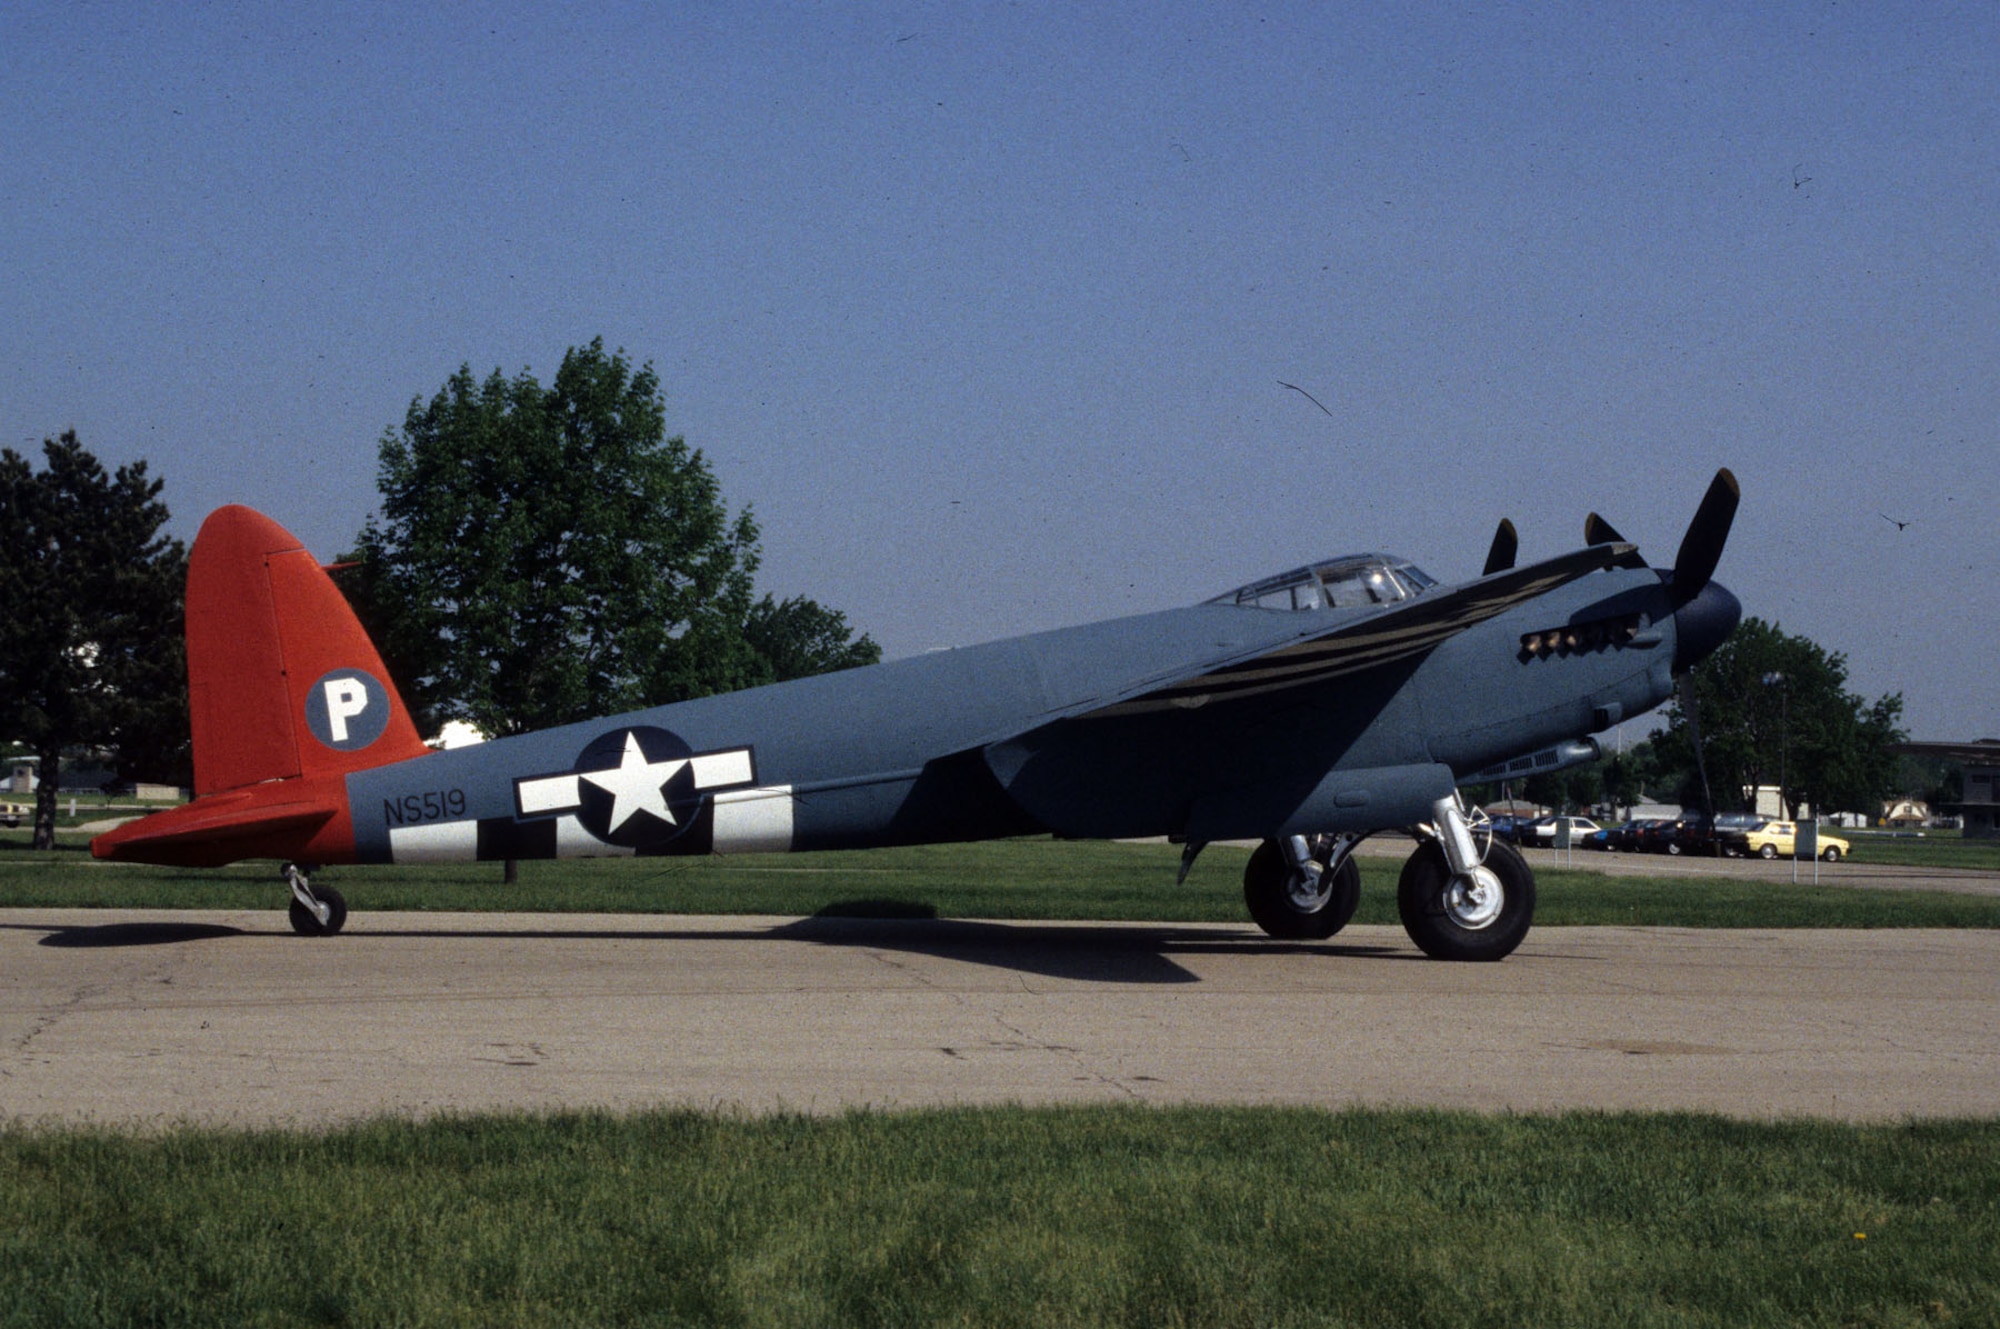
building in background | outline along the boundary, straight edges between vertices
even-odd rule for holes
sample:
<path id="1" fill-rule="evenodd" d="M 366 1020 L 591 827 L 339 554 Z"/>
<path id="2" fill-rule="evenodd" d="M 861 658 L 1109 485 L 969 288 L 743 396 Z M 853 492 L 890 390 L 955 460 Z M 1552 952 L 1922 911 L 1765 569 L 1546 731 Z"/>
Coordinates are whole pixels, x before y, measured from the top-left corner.
<path id="1" fill-rule="evenodd" d="M 1960 764 L 1963 773 L 1962 826 L 1965 838 L 2000 839 L 2000 739 L 1988 738 L 1966 743 L 1918 742 L 1898 744 L 1893 750 L 1912 756 L 1936 758 Z"/>

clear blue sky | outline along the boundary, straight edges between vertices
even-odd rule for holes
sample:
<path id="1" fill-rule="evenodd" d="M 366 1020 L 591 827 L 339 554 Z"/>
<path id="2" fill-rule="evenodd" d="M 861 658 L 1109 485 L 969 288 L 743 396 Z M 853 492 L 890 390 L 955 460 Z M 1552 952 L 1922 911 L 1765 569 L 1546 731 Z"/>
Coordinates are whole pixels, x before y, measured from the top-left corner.
<path id="1" fill-rule="evenodd" d="M 185 535 L 225 501 L 261 507 L 330 559 L 372 511 L 377 440 L 461 363 L 551 377 L 565 348 L 600 336 L 661 371 L 671 421 L 764 525 L 764 588 L 838 606 L 895 655 L 1186 602 L 1312 557 L 1374 547 L 1402 552 L 1448 581 L 1475 574 L 1496 519 L 1512 515 L 1528 558 L 1573 548 L 1593 507 L 1666 564 L 1713 469 L 1734 467 L 1747 495 L 1719 574 L 1755 613 L 1848 654 L 1858 691 L 1901 691 L 1917 737 L 2000 735 L 2000 6 L 1858 4 L 1393 6 L 768 5 L 264 6 L 11 3 L 0 14 L 0 369 L 6 445 L 27 451 L 67 427 L 107 461 L 148 458 Z"/>

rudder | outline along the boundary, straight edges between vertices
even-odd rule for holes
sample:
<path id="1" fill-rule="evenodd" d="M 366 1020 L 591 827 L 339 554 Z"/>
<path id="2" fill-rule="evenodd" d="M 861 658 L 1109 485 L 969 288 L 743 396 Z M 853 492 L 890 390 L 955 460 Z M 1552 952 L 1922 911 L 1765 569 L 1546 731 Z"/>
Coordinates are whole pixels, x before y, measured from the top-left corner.
<path id="1" fill-rule="evenodd" d="M 186 633 L 196 797 L 299 776 L 336 775 L 420 756 L 427 752 L 372 643 L 333 581 L 296 537 L 272 520 L 245 506 L 220 507 L 204 522 L 190 555 L 186 603 Z"/>

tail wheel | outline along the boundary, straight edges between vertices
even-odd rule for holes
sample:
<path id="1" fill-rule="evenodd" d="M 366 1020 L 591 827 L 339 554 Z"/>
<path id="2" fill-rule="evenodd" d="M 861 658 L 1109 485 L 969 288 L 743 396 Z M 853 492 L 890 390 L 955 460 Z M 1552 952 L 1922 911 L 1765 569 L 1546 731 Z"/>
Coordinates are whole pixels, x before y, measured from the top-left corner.
<path id="1" fill-rule="evenodd" d="M 1767 843 L 1759 847 L 1758 853 L 1760 857 L 1767 860 L 1773 859 L 1778 855 L 1774 845 Z"/>
<path id="2" fill-rule="evenodd" d="M 330 936 L 338 933 L 344 925 L 349 911 L 343 897 L 336 889 L 325 886 L 312 887 L 312 894 L 328 908 L 328 919 L 323 924 L 311 909 L 295 898 L 291 903 L 289 917 L 293 930 L 303 936 Z"/>
<path id="3" fill-rule="evenodd" d="M 1503 843 L 1493 843 L 1481 867 L 1468 877 L 1454 877 L 1441 844 L 1432 839 L 1419 846 L 1406 863 L 1399 882 L 1398 903 L 1401 919 L 1412 941 L 1431 958 L 1466 961 L 1497 961 L 1512 953 L 1528 932 L 1534 912 L 1535 888 L 1533 873 L 1517 850 Z"/>
<path id="4" fill-rule="evenodd" d="M 1276 841 L 1266 839 L 1252 854 L 1244 873 L 1244 897 L 1252 918 L 1267 935 L 1284 940 L 1321 940 L 1335 935 L 1350 921 L 1359 901 L 1360 878 L 1358 866 L 1350 855 L 1335 870 L 1310 876 L 1292 871 Z"/>

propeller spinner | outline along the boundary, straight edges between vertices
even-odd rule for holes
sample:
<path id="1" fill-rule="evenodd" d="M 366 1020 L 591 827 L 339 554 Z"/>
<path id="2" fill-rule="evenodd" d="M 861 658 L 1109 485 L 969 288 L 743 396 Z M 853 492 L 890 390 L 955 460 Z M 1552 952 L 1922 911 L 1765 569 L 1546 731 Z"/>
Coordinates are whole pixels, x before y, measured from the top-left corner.
<path id="1" fill-rule="evenodd" d="M 1720 645 L 1740 620 L 1742 606 L 1735 596 L 1712 580 L 1728 537 L 1741 496 L 1740 485 L 1729 469 L 1719 468 L 1683 538 L 1673 569 L 1655 569 L 1667 586 L 1676 626 L 1675 674 L 1682 674 Z M 1624 537 L 1602 516 L 1592 511 L 1585 519 L 1584 534 L 1588 545 L 1625 544 Z M 1645 567 L 1644 561 L 1633 551 L 1618 566 Z"/>

